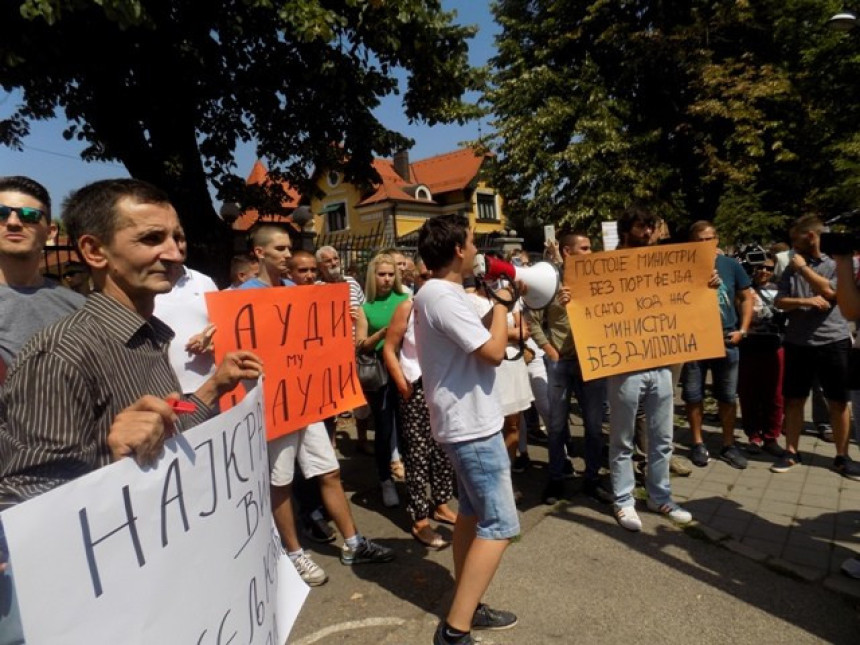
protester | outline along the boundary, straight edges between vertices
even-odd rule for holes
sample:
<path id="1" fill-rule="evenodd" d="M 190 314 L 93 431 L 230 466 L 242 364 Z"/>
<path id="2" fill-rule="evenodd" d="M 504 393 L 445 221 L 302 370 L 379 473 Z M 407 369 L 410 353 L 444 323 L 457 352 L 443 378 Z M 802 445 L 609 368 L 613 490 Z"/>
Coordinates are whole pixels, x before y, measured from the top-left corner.
<path id="1" fill-rule="evenodd" d="M 294 286 L 293 282 L 286 278 L 288 267 L 288 261 L 291 256 L 291 242 L 288 234 L 281 226 L 270 224 L 262 224 L 254 228 L 250 235 L 250 242 L 254 256 L 259 262 L 259 276 L 248 279 L 237 288 L 243 289 L 276 286 Z"/>
<path id="2" fill-rule="evenodd" d="M 179 380 L 182 393 L 192 393 L 215 372 L 213 337 L 216 330 L 209 322 L 205 293 L 218 291 L 217 285 L 210 277 L 186 266 L 187 250 L 187 241 L 183 233 L 177 240 L 181 261 L 170 266 L 169 278 L 174 287 L 169 292 L 156 295 L 155 301 L 155 315 L 170 327 L 174 334 L 168 349 L 169 360 Z"/>
<path id="3" fill-rule="evenodd" d="M 787 267 L 781 278 L 775 305 L 787 313 L 788 322 L 785 335 L 785 368 L 783 386 L 785 401 L 786 451 L 771 467 L 772 472 L 783 473 L 797 468 L 802 462 L 798 447 L 803 421 L 803 411 L 813 380 L 817 376 L 827 399 L 836 449 L 833 469 L 846 478 L 860 480 L 860 464 L 853 462 L 848 454 L 849 418 L 847 399 L 848 360 L 851 343 L 848 323 L 836 305 L 836 266 L 834 260 L 820 251 L 820 235 L 824 227 L 823 222 L 816 215 L 805 215 L 794 224 L 792 238 L 793 250 Z"/>
<path id="4" fill-rule="evenodd" d="M 315 254 L 321 284 L 330 284 L 344 282 L 348 284 L 350 293 L 350 305 L 353 317 L 357 317 L 357 311 L 365 302 L 364 292 L 356 279 L 352 276 L 344 274 L 338 250 L 331 246 L 323 246 L 318 249 Z M 373 446 L 368 442 L 367 434 L 369 429 L 371 412 L 369 406 L 364 405 L 353 410 L 352 414 L 355 421 L 357 434 L 357 448 L 358 452 L 368 455 L 374 454 Z"/>
<path id="5" fill-rule="evenodd" d="M 403 292 L 399 274 L 393 256 L 383 253 L 375 256 L 369 263 L 365 293 L 367 300 L 359 310 L 356 322 L 356 346 L 358 351 L 368 354 L 376 354 L 380 359 L 386 331 L 396 307 L 402 302 L 408 299 L 409 295 Z M 375 455 L 383 502 L 386 507 L 394 507 L 400 503 L 392 477 L 393 451 L 393 437 L 396 431 L 396 408 L 398 404 L 398 392 L 393 380 L 389 378 L 379 389 L 364 392 L 373 414 L 375 433 Z"/>
<path id="6" fill-rule="evenodd" d="M 412 520 L 411 534 L 423 544 L 434 549 L 445 548 L 449 543 L 430 525 L 429 518 L 448 524 L 456 524 L 456 514 L 447 504 L 453 496 L 453 469 L 447 456 L 431 434 L 429 414 L 423 390 L 421 368 L 417 358 L 412 300 L 407 300 L 397 305 L 387 330 L 382 352 L 389 373 L 400 395 L 397 424 L 406 467 L 407 510 Z M 419 259 L 414 265 L 417 269 L 415 285 L 419 290 L 430 276 L 423 261 Z M 428 501 L 427 489 L 429 485 L 430 497 Z"/>
<path id="7" fill-rule="evenodd" d="M 74 291 L 63 288 L 40 274 L 44 246 L 56 235 L 57 227 L 51 220 L 51 201 L 48 191 L 38 182 L 23 176 L 0 177 L 0 384 L 7 369 L 24 344 L 35 332 L 81 307 L 86 300 Z"/>
<path id="8" fill-rule="evenodd" d="M 523 352 L 519 345 L 521 336 L 527 338 L 529 334 L 523 323 L 521 312 L 522 305 L 519 299 L 508 314 L 508 343 L 505 360 L 497 367 L 497 373 L 494 385 L 504 418 L 502 433 L 512 466 L 516 456 L 516 451 L 519 444 L 520 422 L 523 412 L 529 408 L 534 399 L 531 389 L 527 367 L 523 358 Z M 486 285 L 481 281 L 477 281 L 471 276 L 464 278 L 464 287 L 477 314 L 483 319 L 492 309 L 493 304 Z M 514 485 L 514 495 L 517 502 L 521 501 L 524 494 Z"/>
<path id="9" fill-rule="evenodd" d="M 603 454 L 604 440 L 602 431 L 603 409 L 607 394 L 605 379 L 584 380 L 577 355 L 574 335 L 565 308 L 570 299 L 570 290 L 562 286 L 557 297 L 544 310 L 527 312 L 532 337 L 544 352 L 544 361 L 548 378 L 549 420 L 549 459 L 548 478 L 543 494 L 544 504 L 553 504 L 565 496 L 564 485 L 565 465 L 570 464 L 565 454 L 569 430 L 570 400 L 572 394 L 576 396 L 582 413 L 585 436 L 585 461 L 586 465 L 584 490 L 587 495 L 602 503 L 612 503 L 612 494 L 601 485 L 599 475 Z M 584 232 L 567 232 L 559 237 L 558 244 L 562 258 L 591 253 L 591 242 Z"/>
<path id="10" fill-rule="evenodd" d="M 389 562 L 394 559 L 393 551 L 362 536 L 356 526 L 341 482 L 339 463 L 323 422 L 315 422 L 306 427 L 274 439 L 268 443 L 268 454 L 271 473 L 271 500 L 274 523 L 285 546 L 289 557 L 302 579 L 311 586 L 321 585 L 328 580 L 327 574 L 303 549 L 298 537 L 293 506 L 293 484 L 297 463 L 305 479 L 317 478 L 324 508 L 345 540 L 340 555 L 341 562 L 346 565 Z M 291 254 L 291 242 L 288 235 L 276 226 L 264 225 L 252 234 L 255 256 L 260 259 L 260 277 L 244 282 L 241 289 L 247 289 L 286 286 L 295 288 L 295 283 L 283 276 L 288 273 Z M 311 284 L 313 272 L 304 271 L 305 278 Z"/>
<path id="11" fill-rule="evenodd" d="M 259 273 L 259 262 L 256 258 L 245 254 L 236 255 L 231 258 L 230 271 L 230 286 L 226 289 L 238 289 L 245 281 L 258 277 Z"/>
<path id="12" fill-rule="evenodd" d="M 477 251 L 466 218 L 452 214 L 427 219 L 419 231 L 418 250 L 434 277 L 419 290 L 415 300 L 416 345 L 434 438 L 441 443 L 454 467 L 458 484 L 459 512 L 454 531 L 454 560 L 455 590 L 450 610 L 434 634 L 434 645 L 473 643 L 471 629 L 502 629 L 514 626 L 518 619 L 510 612 L 493 610 L 480 602 L 510 541 L 520 530 L 511 482 L 509 458 L 501 434 L 503 419 L 499 403 L 494 393 L 495 368 L 504 359 L 507 342 L 507 306 L 496 301 L 488 318 L 489 332 L 470 305 L 462 288 L 463 278 L 471 273 Z M 500 290 L 501 297 L 511 298 L 507 290 Z"/>
<path id="13" fill-rule="evenodd" d="M 144 465 L 158 459 L 165 439 L 210 417 L 220 396 L 233 389 L 241 379 L 258 378 L 262 367 L 258 357 L 249 352 L 228 353 L 216 372 L 193 394 L 185 397 L 195 410 L 179 418 L 166 400 L 179 398 L 179 383 L 167 359 L 167 346 L 173 336 L 169 328 L 153 315 L 155 295 L 170 291 L 169 268 L 182 261 L 177 242 L 183 234 L 175 211 L 164 192 L 136 179 L 98 181 L 74 192 L 64 205 L 63 221 L 80 254 L 90 268 L 96 289 L 80 310 L 36 332 L 20 352 L 0 393 L 0 509 L 29 499 L 119 459 L 131 456 Z M 7 642 L 8 634 L 16 628 L 8 618 L 0 626 L 0 641 Z M 14 556 L 4 576 L 10 577 Z"/>
<path id="14" fill-rule="evenodd" d="M 725 349 L 724 357 L 687 362 L 682 371 L 682 395 L 692 436 L 691 460 L 696 466 L 705 467 L 709 461 L 709 454 L 703 439 L 703 429 L 705 382 L 709 369 L 712 376 L 713 395 L 717 400 L 722 432 L 722 446 L 719 458 L 734 468 L 743 469 L 747 467 L 747 460 L 735 443 L 734 431 L 736 422 L 738 365 L 740 356 L 738 346 L 747 335 L 752 320 L 753 308 L 753 294 L 749 277 L 736 259 L 718 253 L 715 260 L 720 282 L 717 292 Z M 690 241 L 697 242 L 720 241 L 715 228 L 709 221 L 700 220 L 690 226 Z"/>
<path id="15" fill-rule="evenodd" d="M 643 525 L 635 509 L 633 493 L 635 478 L 632 461 L 634 428 L 637 409 L 642 402 L 646 416 L 648 443 L 648 465 L 646 477 L 647 507 L 681 525 L 692 521 L 692 515 L 672 500 L 669 473 L 669 463 L 672 452 L 674 397 L 671 368 L 659 367 L 607 377 L 607 388 L 610 407 L 610 466 L 616 521 L 624 528 L 631 531 L 640 531 Z M 621 248 L 643 247 L 650 244 L 657 218 L 646 209 L 638 205 L 632 205 L 623 212 L 617 223 Z"/>
<path id="16" fill-rule="evenodd" d="M 751 333 L 740 345 L 740 358 L 738 372 L 738 390 L 744 429 L 748 439 L 747 451 L 754 455 L 764 451 L 778 457 L 783 453 L 778 441 L 783 423 L 783 401 L 782 390 L 784 351 L 781 345 L 781 313 L 775 307 L 774 302 L 777 292 L 777 285 L 772 282 L 774 259 L 769 254 L 766 261 L 754 268 L 752 283 L 754 300 Z"/>

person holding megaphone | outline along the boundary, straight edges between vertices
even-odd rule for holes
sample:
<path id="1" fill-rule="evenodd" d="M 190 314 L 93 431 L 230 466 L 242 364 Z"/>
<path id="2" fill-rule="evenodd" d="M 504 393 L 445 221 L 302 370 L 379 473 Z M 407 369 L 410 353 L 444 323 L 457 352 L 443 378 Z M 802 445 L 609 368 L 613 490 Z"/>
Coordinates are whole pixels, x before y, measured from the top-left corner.
<path id="1" fill-rule="evenodd" d="M 451 214 L 428 219 L 419 230 L 418 251 L 433 276 L 419 291 L 414 300 L 415 336 L 433 437 L 440 443 L 451 461 L 457 477 L 459 509 L 454 531 L 453 547 L 455 587 L 451 609 L 435 630 L 433 645 L 471 643 L 471 629 L 502 629 L 513 627 L 518 621 L 514 613 L 492 609 L 480 602 L 496 571 L 510 540 L 521 532 L 513 493 L 509 459 L 501 433 L 503 417 L 494 386 L 497 367 L 504 358 L 508 340 L 507 314 L 514 301 L 508 289 L 500 289 L 486 318 L 489 329 L 470 305 L 463 288 L 463 277 L 472 274 L 477 251 L 467 219 L 461 215 Z"/>

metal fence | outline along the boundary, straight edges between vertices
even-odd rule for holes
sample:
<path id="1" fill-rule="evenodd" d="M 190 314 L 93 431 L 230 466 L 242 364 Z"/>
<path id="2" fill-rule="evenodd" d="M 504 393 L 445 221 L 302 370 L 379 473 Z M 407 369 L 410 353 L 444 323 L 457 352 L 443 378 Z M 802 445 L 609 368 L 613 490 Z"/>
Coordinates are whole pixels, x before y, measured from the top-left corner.
<path id="1" fill-rule="evenodd" d="M 43 252 L 42 273 L 60 279 L 62 271 L 62 266 L 65 262 L 72 261 L 78 261 L 78 257 L 73 245 L 65 244 L 51 245 L 45 246 Z"/>

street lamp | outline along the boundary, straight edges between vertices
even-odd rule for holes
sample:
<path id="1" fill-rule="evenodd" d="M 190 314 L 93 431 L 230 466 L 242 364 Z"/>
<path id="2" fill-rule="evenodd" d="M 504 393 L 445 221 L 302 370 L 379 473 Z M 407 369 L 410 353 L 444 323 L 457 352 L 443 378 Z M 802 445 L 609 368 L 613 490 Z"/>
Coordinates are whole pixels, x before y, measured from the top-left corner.
<path id="1" fill-rule="evenodd" d="M 847 32 L 853 30 L 857 25 L 857 18 L 854 13 L 844 12 L 833 15 L 826 23 L 831 30 L 841 32 Z"/>

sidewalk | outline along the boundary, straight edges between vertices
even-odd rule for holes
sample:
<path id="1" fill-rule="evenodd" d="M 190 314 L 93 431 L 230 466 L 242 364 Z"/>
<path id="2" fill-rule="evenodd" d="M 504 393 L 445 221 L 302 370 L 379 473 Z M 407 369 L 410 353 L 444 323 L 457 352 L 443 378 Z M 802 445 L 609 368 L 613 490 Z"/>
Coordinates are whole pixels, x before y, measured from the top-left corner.
<path id="1" fill-rule="evenodd" d="M 712 459 L 706 468 L 694 468 L 691 477 L 672 477 L 674 499 L 689 509 L 710 539 L 777 570 L 810 582 L 822 582 L 827 587 L 860 600 L 860 582 L 846 578 L 839 571 L 842 561 L 860 551 L 860 482 L 849 480 L 831 471 L 836 447 L 810 434 L 801 435 L 800 450 L 805 463 L 786 473 L 776 474 L 768 470 L 775 459 L 768 454 L 750 455 L 748 469 L 736 470 L 718 459 L 721 442 L 719 426 L 706 420 L 706 442 Z M 690 442 L 688 429 L 677 429 L 676 434 L 676 454 L 687 455 Z M 852 443 L 851 450 L 856 458 L 857 447 Z M 742 430 L 736 430 L 736 437 L 743 437 Z M 683 414 L 682 404 L 675 409 Z"/>
<path id="2" fill-rule="evenodd" d="M 644 530 L 636 534 L 620 529 L 609 508 L 579 494 L 582 477 L 567 481 L 567 499 L 552 507 L 540 503 L 546 476 L 546 447 L 530 445 L 533 466 L 513 480 L 525 495 L 519 507 L 522 533 L 508 551 L 485 599 L 490 605 L 516 611 L 521 622 L 511 631 L 476 634 L 481 645 L 511 645 L 515 643 L 608 643 L 657 641 L 681 645 L 723 643 L 750 645 L 773 642 L 854 644 L 860 631 L 860 582 L 838 574 L 841 559 L 860 547 L 860 482 L 847 481 L 828 470 L 834 447 L 807 435 L 800 446 L 813 464 L 783 475 L 769 473 L 770 458 L 754 457 L 745 472 L 718 461 L 673 482 L 675 494 L 700 520 L 684 530 L 640 506 Z M 331 578 L 325 586 L 313 588 L 289 641 L 291 645 L 425 645 L 451 602 L 453 564 L 451 548 L 430 552 L 411 537 L 405 508 L 383 509 L 372 457 L 357 453 L 352 420 L 340 419 L 337 440 L 345 486 L 361 531 L 397 551 L 394 564 L 345 567 L 338 562 L 339 541 L 329 545 L 304 544 Z M 713 455 L 719 444 L 718 431 L 706 418 L 707 441 Z M 678 454 L 686 454 L 687 429 L 678 428 Z M 582 429 L 576 419 L 571 428 L 580 455 Z M 584 466 L 581 458 L 573 459 L 578 472 Z M 450 526 L 439 530 L 450 539 Z"/>

